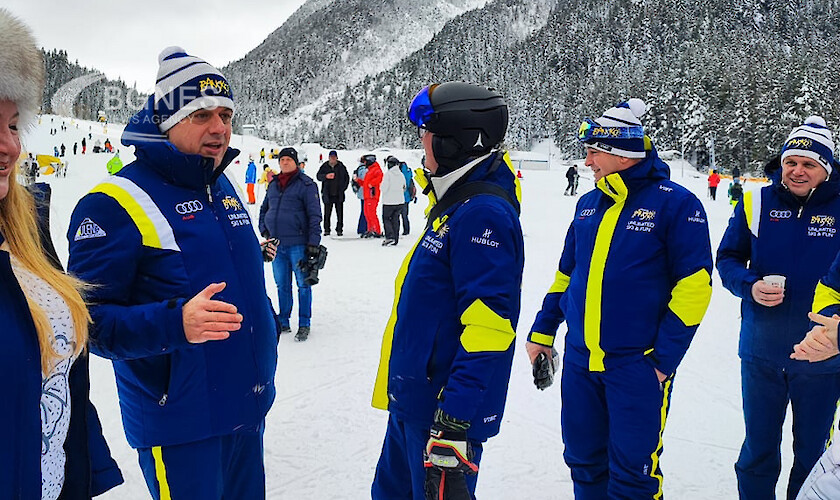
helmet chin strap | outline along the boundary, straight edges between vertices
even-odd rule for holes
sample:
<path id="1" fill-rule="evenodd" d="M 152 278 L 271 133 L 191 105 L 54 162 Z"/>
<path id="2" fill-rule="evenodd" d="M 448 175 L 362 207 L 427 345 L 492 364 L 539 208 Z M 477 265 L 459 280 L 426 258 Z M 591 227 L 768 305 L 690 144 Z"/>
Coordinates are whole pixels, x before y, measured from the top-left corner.
<path id="1" fill-rule="evenodd" d="M 470 159 L 481 155 L 473 155 L 463 152 L 463 149 L 455 138 L 447 136 L 439 136 L 436 133 L 432 139 L 432 151 L 438 167 L 432 177 L 441 177 L 467 164 Z"/>

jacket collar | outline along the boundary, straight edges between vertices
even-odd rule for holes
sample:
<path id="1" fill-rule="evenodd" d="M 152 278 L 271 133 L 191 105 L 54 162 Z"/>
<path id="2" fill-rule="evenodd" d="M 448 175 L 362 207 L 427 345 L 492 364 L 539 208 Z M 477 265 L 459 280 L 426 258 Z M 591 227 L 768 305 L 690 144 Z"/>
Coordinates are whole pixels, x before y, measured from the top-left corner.
<path id="1" fill-rule="evenodd" d="M 431 177 L 431 183 L 437 199 L 441 199 L 449 189 L 461 179 L 468 175 L 472 169 L 488 158 L 489 158 L 492 152 L 477 158 L 469 162 L 465 165 L 441 177 Z"/>
<path id="2" fill-rule="evenodd" d="M 130 119 L 123 133 L 121 141 L 124 146 L 135 146 L 135 155 L 138 161 L 146 165 L 172 184 L 195 189 L 202 189 L 206 186 L 213 184 L 227 167 L 240 153 L 237 149 L 229 148 L 219 166 L 214 169 L 213 159 L 198 155 L 181 153 L 160 131 L 157 123 L 160 119 L 153 113 L 153 94 L 142 109 Z"/>
<path id="3" fill-rule="evenodd" d="M 616 202 L 624 201 L 630 193 L 636 191 L 649 184 L 670 178 L 670 170 L 667 164 L 659 158 L 656 149 L 652 148 L 646 157 L 640 162 L 625 170 L 612 173 L 600 179 L 596 184 L 597 188 Z"/>

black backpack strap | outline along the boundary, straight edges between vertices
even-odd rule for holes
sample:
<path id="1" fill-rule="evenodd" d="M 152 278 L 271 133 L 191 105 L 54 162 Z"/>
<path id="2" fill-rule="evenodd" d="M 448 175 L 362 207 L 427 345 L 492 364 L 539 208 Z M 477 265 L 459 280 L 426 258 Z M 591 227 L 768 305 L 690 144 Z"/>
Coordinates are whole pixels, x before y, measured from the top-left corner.
<path id="1" fill-rule="evenodd" d="M 475 181 L 463 184 L 447 192 L 443 198 L 430 210 L 428 217 L 428 224 L 430 225 L 446 211 L 453 206 L 477 195 L 484 194 L 492 195 L 503 199 L 509 203 L 516 211 L 519 216 L 520 209 L 510 196 L 506 190 L 495 184 L 483 181 Z"/>

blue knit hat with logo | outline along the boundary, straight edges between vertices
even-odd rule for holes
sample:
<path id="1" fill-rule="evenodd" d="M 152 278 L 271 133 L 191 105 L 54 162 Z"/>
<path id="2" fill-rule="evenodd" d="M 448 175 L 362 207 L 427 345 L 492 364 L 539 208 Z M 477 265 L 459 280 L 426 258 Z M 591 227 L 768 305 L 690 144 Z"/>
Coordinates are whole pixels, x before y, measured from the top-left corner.
<path id="1" fill-rule="evenodd" d="M 647 110 L 646 104 L 640 99 L 632 98 L 613 107 L 604 112 L 602 116 L 595 120 L 586 119 L 581 125 L 579 132 L 579 139 L 585 147 L 628 158 L 644 158 L 650 148 L 650 140 L 645 136 L 644 131 L 640 118 Z"/>
<path id="2" fill-rule="evenodd" d="M 155 87 L 154 110 L 159 120 L 159 128 L 163 134 L 196 110 L 220 107 L 235 109 L 231 88 L 224 76 L 217 69 L 198 57 L 188 55 L 183 48 L 176 46 L 164 48 L 159 57 L 159 69 Z"/>
<path id="3" fill-rule="evenodd" d="M 825 120 L 819 116 L 810 116 L 805 120 L 804 124 L 793 129 L 789 135 L 782 149 L 781 161 L 784 165 L 785 157 L 793 155 L 807 157 L 815 160 L 831 175 L 834 162 L 834 144 L 831 131 L 827 128 Z"/>

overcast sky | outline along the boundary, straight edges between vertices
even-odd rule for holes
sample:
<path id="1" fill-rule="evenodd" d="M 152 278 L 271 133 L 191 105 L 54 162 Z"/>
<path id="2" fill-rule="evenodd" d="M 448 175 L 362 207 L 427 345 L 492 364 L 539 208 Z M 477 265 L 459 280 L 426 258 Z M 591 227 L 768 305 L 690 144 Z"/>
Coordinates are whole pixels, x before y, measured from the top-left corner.
<path id="1" fill-rule="evenodd" d="M 213 65 L 219 67 L 242 57 L 261 42 L 307 0 L 143 0 L 130 2 L 123 0 L 3 0 L 2 5 L 31 27 L 39 45 L 47 49 L 65 49 L 71 62 L 78 60 L 80 65 L 102 71 L 110 79 L 121 78 L 131 86 L 136 82 L 138 89 L 148 93 L 153 87 L 158 68 L 157 57 L 162 48 L 172 45 L 180 45 L 190 54 L 203 58 Z"/>

